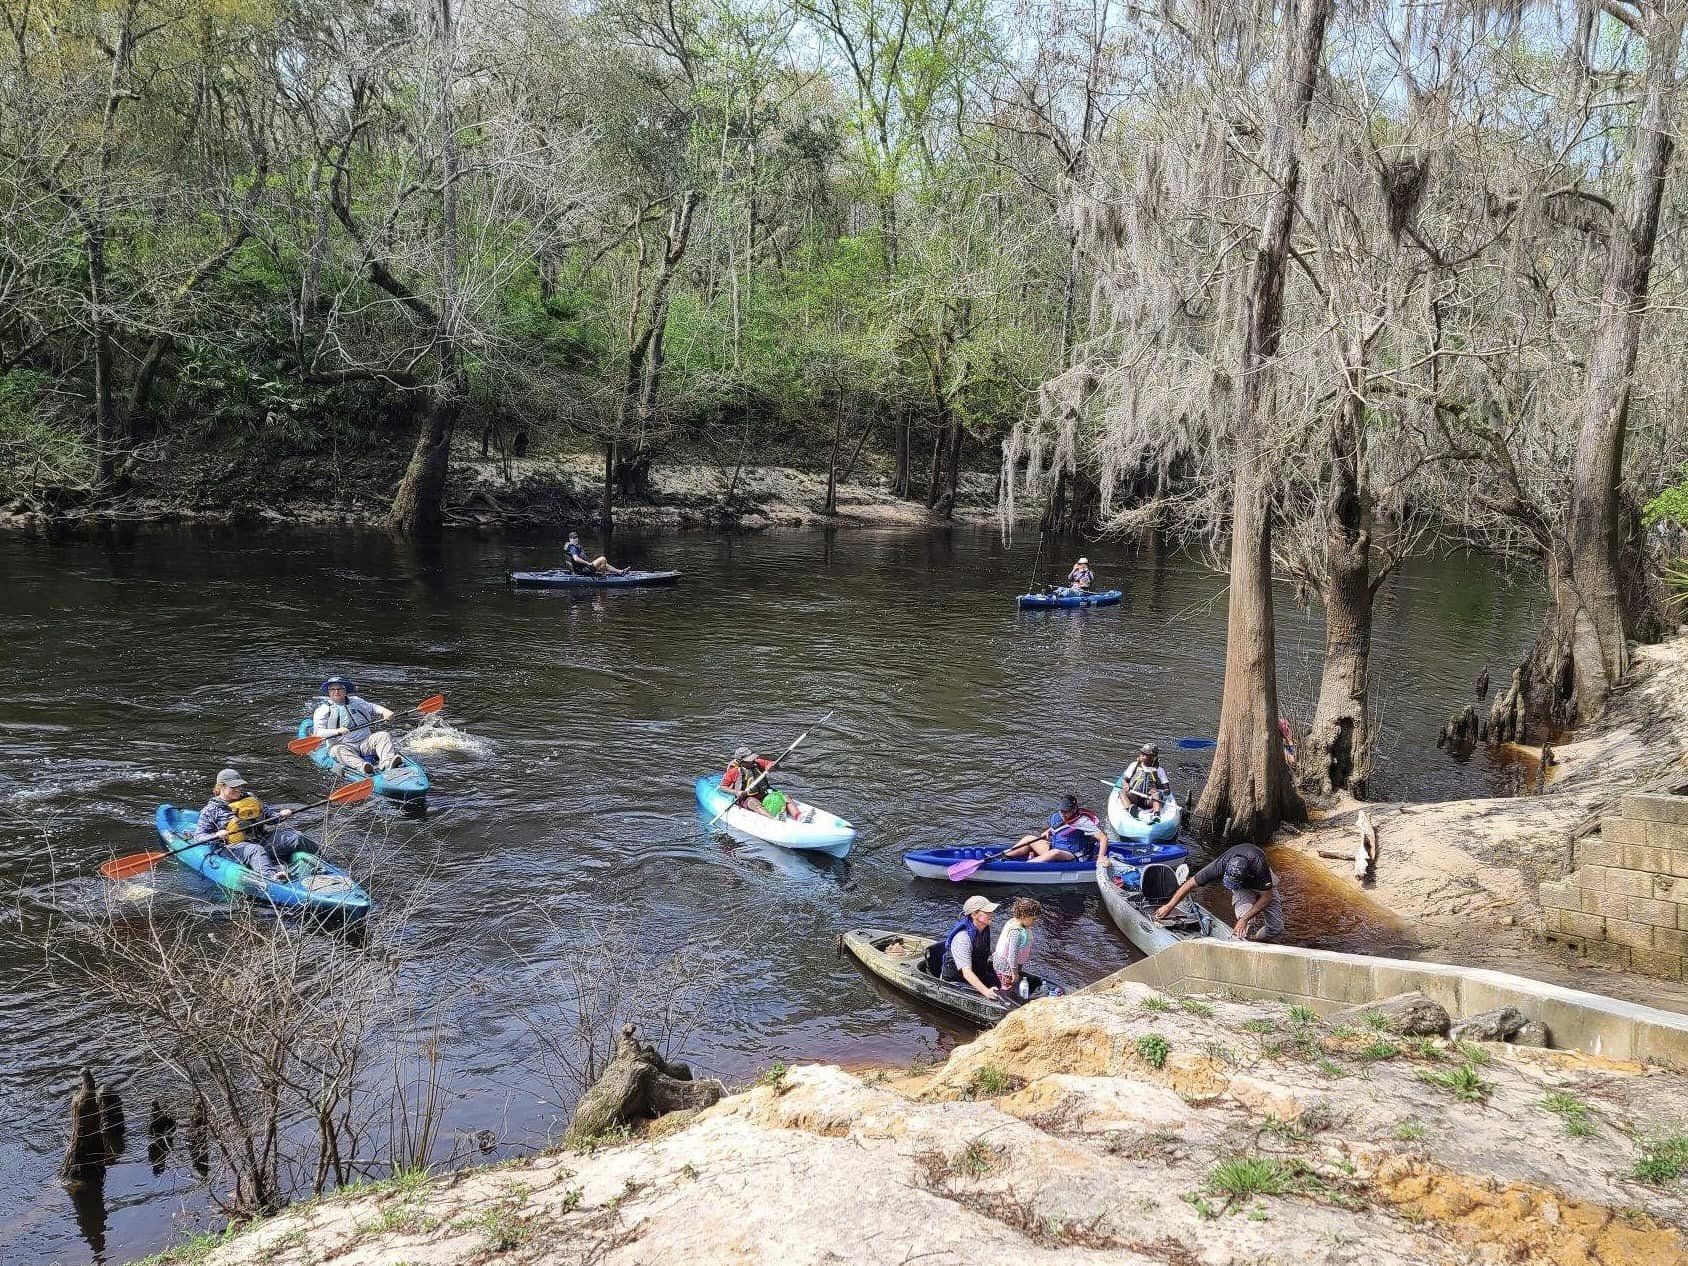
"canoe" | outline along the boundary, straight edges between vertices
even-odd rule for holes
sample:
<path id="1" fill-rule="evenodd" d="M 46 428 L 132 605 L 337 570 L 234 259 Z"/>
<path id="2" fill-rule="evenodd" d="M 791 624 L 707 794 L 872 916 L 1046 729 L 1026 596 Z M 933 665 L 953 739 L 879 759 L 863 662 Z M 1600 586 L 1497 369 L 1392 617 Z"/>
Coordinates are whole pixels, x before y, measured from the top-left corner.
<path id="1" fill-rule="evenodd" d="M 944 982 L 933 970 L 933 959 L 941 956 L 941 944 L 933 938 L 870 927 L 850 930 L 840 938 L 844 949 L 873 976 L 900 992 L 983 1027 L 991 1027 L 1007 1015 L 1011 1009 L 1006 1002 L 986 999 L 967 985 Z M 1044 978 L 1025 971 L 1022 978 L 1030 985 L 1031 1000 L 1062 995 L 1061 987 Z"/>
<path id="2" fill-rule="evenodd" d="M 849 853 L 857 831 L 848 821 L 818 808 L 793 800 L 806 817 L 800 821 L 787 817 L 769 818 L 745 808 L 733 806 L 733 797 L 721 791 L 718 776 L 698 778 L 694 785 L 699 806 L 712 818 L 721 813 L 719 824 L 739 832 L 788 849 L 823 853 L 840 858 Z"/>
<path id="3" fill-rule="evenodd" d="M 291 877 L 286 883 L 268 880 L 208 844 L 181 846 L 195 834 L 199 813 L 165 804 L 156 810 L 155 827 L 165 850 L 174 850 L 173 859 L 219 887 L 271 905 L 278 910 L 320 916 L 332 916 L 350 921 L 364 918 L 372 908 L 372 899 L 348 874 L 318 856 L 297 852 L 289 865 Z"/>
<path id="4" fill-rule="evenodd" d="M 1115 589 L 1105 591 L 1084 593 L 1062 588 L 1046 594 L 1022 594 L 1015 599 L 1021 609 L 1075 608 L 1111 605 L 1119 603 L 1123 596 L 1121 590 Z"/>
<path id="5" fill-rule="evenodd" d="M 1139 869 L 1121 866 L 1111 860 L 1095 864 L 1095 878 L 1105 910 L 1131 943 L 1145 955 L 1151 955 L 1180 942 L 1204 936 L 1227 941 L 1235 939 L 1230 926 L 1199 905 L 1191 894 L 1182 900 L 1167 923 L 1155 920 L 1153 912 L 1173 894 L 1179 883 L 1171 866 L 1153 865 Z"/>
<path id="6" fill-rule="evenodd" d="M 964 882 L 972 883 L 1052 886 L 1094 883 L 1095 863 L 1089 859 L 1048 862 L 998 859 L 984 864 Z M 1002 845 L 947 847 L 910 851 L 903 856 L 905 864 L 917 877 L 946 880 L 948 868 L 958 862 L 977 859 L 998 851 Z M 1134 867 L 1157 862 L 1174 866 L 1189 856 L 1182 846 L 1159 844 L 1139 847 L 1110 848 L 1110 856 L 1118 856 Z"/>
<path id="7" fill-rule="evenodd" d="M 1181 809 L 1175 796 L 1168 795 L 1159 818 L 1151 822 L 1140 817 L 1128 809 L 1119 783 L 1117 779 L 1108 800 L 1107 813 L 1109 825 L 1121 839 L 1129 841 L 1161 842 L 1177 839 L 1181 821 Z"/>
<path id="8" fill-rule="evenodd" d="M 412 758 L 401 753 L 402 764 L 392 769 L 379 771 L 373 776 L 375 793 L 399 800 L 417 800 L 426 796 L 430 789 L 430 782 L 424 768 Z M 332 757 L 329 749 L 334 745 L 332 740 L 313 750 L 309 755 L 312 762 L 324 770 L 337 771 L 343 781 L 358 781 L 365 775 L 353 771 Z M 308 716 L 299 724 L 296 737 L 305 738 L 312 736 L 312 720 Z"/>
<path id="9" fill-rule="evenodd" d="M 587 576 L 560 568 L 534 572 L 512 572 L 509 577 L 511 583 L 519 588 L 576 589 L 659 586 L 675 584 L 681 575 L 680 571 L 647 571 L 631 570 L 622 575 Z"/>

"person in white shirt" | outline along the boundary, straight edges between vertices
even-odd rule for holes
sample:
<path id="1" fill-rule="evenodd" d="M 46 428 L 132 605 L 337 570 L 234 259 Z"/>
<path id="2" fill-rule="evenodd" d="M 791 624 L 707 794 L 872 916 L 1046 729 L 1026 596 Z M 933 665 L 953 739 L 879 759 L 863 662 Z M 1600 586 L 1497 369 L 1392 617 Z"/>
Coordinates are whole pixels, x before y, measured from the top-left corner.
<path id="1" fill-rule="evenodd" d="M 384 730 L 369 728 L 377 722 L 389 720 L 395 715 L 392 710 L 357 696 L 354 682 L 342 676 L 333 676 L 323 683 L 323 698 L 313 711 L 312 736 L 340 739 L 329 747 L 330 755 L 348 769 L 366 776 L 401 765 L 402 761 L 391 736 Z"/>

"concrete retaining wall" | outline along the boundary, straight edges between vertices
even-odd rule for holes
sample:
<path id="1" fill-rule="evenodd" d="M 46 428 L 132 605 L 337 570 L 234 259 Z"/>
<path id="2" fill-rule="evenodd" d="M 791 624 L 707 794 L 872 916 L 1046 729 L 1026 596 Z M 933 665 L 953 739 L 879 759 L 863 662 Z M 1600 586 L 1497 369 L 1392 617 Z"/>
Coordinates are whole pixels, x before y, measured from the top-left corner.
<path id="1" fill-rule="evenodd" d="M 1162 990 L 1276 999 L 1326 1013 L 1417 989 L 1441 1004 L 1455 1020 L 1505 1005 L 1547 1025 L 1553 1046 L 1688 1071 L 1688 1016 L 1488 970 L 1282 946 L 1222 942 L 1202 939 L 1187 941 L 1126 968 L 1089 987 L 1099 992 L 1124 979 Z"/>
<path id="2" fill-rule="evenodd" d="M 1539 884 L 1544 936 L 1561 942 L 1591 960 L 1673 980 L 1688 979 L 1688 798 L 1671 788 L 1622 796 L 1617 813 L 1601 820 L 1598 838 L 1578 845 L 1580 867 L 1563 880 Z"/>

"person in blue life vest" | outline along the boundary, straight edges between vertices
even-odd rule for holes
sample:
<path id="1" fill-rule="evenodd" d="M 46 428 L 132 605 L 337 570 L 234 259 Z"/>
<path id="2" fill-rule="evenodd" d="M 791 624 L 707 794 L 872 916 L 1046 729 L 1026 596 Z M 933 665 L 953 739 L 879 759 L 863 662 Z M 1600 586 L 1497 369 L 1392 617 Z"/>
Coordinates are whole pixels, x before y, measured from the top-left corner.
<path id="1" fill-rule="evenodd" d="M 567 566 L 572 573 L 586 575 L 625 575 L 628 569 L 615 567 L 602 555 L 588 561 L 577 532 L 569 532 L 565 549 L 565 555 Z"/>
<path id="2" fill-rule="evenodd" d="M 1050 815 L 1048 826 L 1040 832 L 1023 836 L 1015 845 L 1003 854 L 1003 859 L 1012 860 L 1025 858 L 1035 862 L 1073 861 L 1107 857 L 1109 840 L 1096 813 L 1080 806 L 1076 797 L 1070 794 L 1062 797 L 1058 809 Z"/>
<path id="3" fill-rule="evenodd" d="M 342 676 L 334 676 L 323 682 L 323 696 L 314 709 L 312 719 L 312 736 L 339 740 L 329 746 L 329 754 L 347 769 L 365 776 L 400 766 L 403 762 L 390 735 L 384 730 L 371 728 L 376 722 L 389 720 L 396 714 L 383 705 L 366 700 L 357 695 L 355 682 Z"/>
<path id="4" fill-rule="evenodd" d="M 953 984 L 965 984 L 987 999 L 999 1002 L 998 979 L 992 960 L 990 929 L 997 905 L 979 894 L 966 899 L 961 919 L 945 935 L 940 979 Z"/>
<path id="5" fill-rule="evenodd" d="M 232 767 L 219 771 L 212 796 L 198 817 L 193 844 L 211 844 L 222 853 L 265 879 L 286 879 L 286 867 L 296 852 L 315 852 L 314 845 L 294 828 L 278 825 L 292 816 L 292 810 L 282 809 L 273 815 L 274 822 L 265 823 L 266 813 L 262 802 L 249 792 L 245 779 Z"/>

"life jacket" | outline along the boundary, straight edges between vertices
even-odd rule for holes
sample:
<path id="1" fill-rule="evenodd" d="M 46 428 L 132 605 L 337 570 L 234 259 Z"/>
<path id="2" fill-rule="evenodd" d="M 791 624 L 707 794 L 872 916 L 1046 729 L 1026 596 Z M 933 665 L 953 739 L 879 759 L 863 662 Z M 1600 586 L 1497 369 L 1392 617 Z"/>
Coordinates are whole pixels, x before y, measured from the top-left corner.
<path id="1" fill-rule="evenodd" d="M 988 985 L 994 978 L 994 970 L 991 960 L 989 929 L 981 930 L 974 925 L 970 916 L 964 915 L 943 938 L 941 978 L 947 981 L 960 981 L 964 979 L 957 968 L 949 951 L 949 945 L 957 933 L 964 932 L 969 936 L 971 948 L 971 967 L 975 976 Z"/>
<path id="2" fill-rule="evenodd" d="M 317 708 L 326 705 L 331 709 L 330 722 L 325 728 L 350 730 L 370 725 L 381 718 L 370 703 L 357 696 L 349 696 L 345 704 L 336 704 L 325 696 L 318 698 Z"/>
<path id="3" fill-rule="evenodd" d="M 731 785 L 727 785 L 725 774 L 723 778 L 723 790 L 735 796 L 735 802 L 742 802 L 746 797 L 746 788 L 763 773 L 762 767 L 754 761 L 745 763 L 731 761 L 727 767 L 727 775 L 737 771 L 737 780 Z M 759 800 L 770 791 L 770 780 L 764 776 L 757 784 L 754 796 Z"/>
<path id="4" fill-rule="evenodd" d="M 245 824 L 257 823 L 265 814 L 261 801 L 255 796 L 249 794 L 228 804 L 231 815 L 227 828 L 226 844 L 239 844 L 247 841 L 246 830 L 252 829 Z M 258 828 L 253 834 L 261 834 L 263 828 Z"/>
<path id="5" fill-rule="evenodd" d="M 1070 823 L 1065 821 L 1059 811 L 1052 813 L 1049 820 L 1051 830 L 1050 841 L 1052 847 L 1064 849 L 1083 860 L 1095 849 L 1095 837 L 1086 827 L 1099 828 L 1099 820 L 1093 812 L 1081 808 Z"/>
<path id="6" fill-rule="evenodd" d="M 1156 776 L 1160 766 L 1149 767 L 1142 765 L 1141 762 L 1134 762 L 1127 772 L 1127 790 L 1144 795 L 1150 795 L 1161 787 L 1160 781 Z"/>

